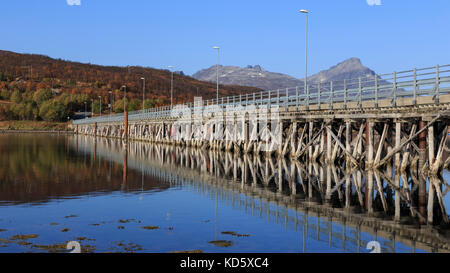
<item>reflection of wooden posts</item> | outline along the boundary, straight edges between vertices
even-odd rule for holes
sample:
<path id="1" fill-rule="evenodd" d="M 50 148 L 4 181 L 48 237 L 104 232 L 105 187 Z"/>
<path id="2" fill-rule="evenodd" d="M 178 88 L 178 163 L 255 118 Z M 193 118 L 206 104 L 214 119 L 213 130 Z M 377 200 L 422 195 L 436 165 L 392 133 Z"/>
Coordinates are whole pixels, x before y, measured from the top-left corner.
<path id="1" fill-rule="evenodd" d="M 313 196 L 313 192 L 312 175 L 312 163 L 310 159 L 308 166 L 308 175 L 307 173 L 308 181 L 308 199 L 311 200 Z"/>
<path id="2" fill-rule="evenodd" d="M 297 167 L 293 161 L 290 162 L 291 168 L 290 166 L 291 172 L 290 176 L 291 178 L 291 183 L 290 187 L 291 191 L 291 195 L 294 196 L 298 193 L 296 192 L 297 176 Z"/>
<path id="3" fill-rule="evenodd" d="M 350 174 L 347 174 L 345 180 L 346 180 L 345 185 L 345 208 L 348 209 L 350 208 L 351 202 L 350 196 L 351 192 L 351 179 Z"/>
<path id="4" fill-rule="evenodd" d="M 373 213 L 373 190 L 374 192 L 373 177 L 374 179 L 373 171 L 369 170 L 367 174 L 368 178 L 367 176 L 366 196 L 366 207 L 367 211 L 369 214 Z M 382 194 L 384 193 L 379 193 Z"/>
<path id="5" fill-rule="evenodd" d="M 93 161 L 97 160 L 96 159 L 97 145 L 97 141 L 95 137 L 94 139 L 94 155 L 93 153 L 94 160 Z"/>
<path id="6" fill-rule="evenodd" d="M 330 201 L 331 199 L 331 195 L 332 177 L 332 172 L 331 170 L 332 166 L 331 164 L 327 164 L 326 169 L 326 188 L 325 193 L 327 201 Z M 328 136 L 328 137 L 330 140 L 331 142 L 331 136 Z M 338 183 L 338 181 L 335 181 L 335 183 Z"/>
<path id="7" fill-rule="evenodd" d="M 283 188 L 282 187 L 283 181 L 282 177 L 283 179 L 282 172 L 282 164 L 280 156 L 277 161 L 279 162 L 277 162 L 278 168 L 278 192 L 281 193 L 282 193 Z"/>
<path id="8" fill-rule="evenodd" d="M 124 138 L 127 139 L 128 137 L 128 112 L 126 109 L 124 112 Z"/>
<path id="9" fill-rule="evenodd" d="M 423 131 L 419 136 L 419 157 L 418 176 L 419 180 L 418 199 L 418 208 L 421 215 L 425 217 L 426 215 L 426 181 L 422 174 L 421 176 L 420 174 L 425 164 L 427 155 L 426 154 L 427 147 L 426 142 L 426 136 L 427 132 Z M 419 123 L 419 130 L 423 129 L 425 126 L 425 121 L 421 120 Z M 421 224 L 425 224 L 423 219 L 419 217 L 419 222 L 420 220 Z"/>
<path id="10" fill-rule="evenodd" d="M 127 159 L 128 151 L 128 147 L 126 147 L 123 160 L 123 170 L 122 187 L 121 185 L 122 190 L 124 190 L 127 184 Z"/>
<path id="11" fill-rule="evenodd" d="M 94 136 L 98 135 L 97 134 L 97 122 L 95 122 L 94 125 Z"/>

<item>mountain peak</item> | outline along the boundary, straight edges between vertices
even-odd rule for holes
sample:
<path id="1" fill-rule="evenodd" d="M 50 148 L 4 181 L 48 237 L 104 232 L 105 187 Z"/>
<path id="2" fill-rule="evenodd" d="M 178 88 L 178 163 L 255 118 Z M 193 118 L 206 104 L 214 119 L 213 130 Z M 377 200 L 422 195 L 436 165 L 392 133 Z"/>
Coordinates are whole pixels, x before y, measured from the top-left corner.
<path id="1" fill-rule="evenodd" d="M 365 68 L 362 63 L 360 59 L 355 57 L 353 57 L 343 61 L 332 67 L 329 69 L 334 69 L 336 68 L 348 70 L 357 70 L 363 68 Z"/>
<path id="2" fill-rule="evenodd" d="M 339 80 L 348 79 L 352 79 L 360 77 L 372 76 L 375 75 L 375 72 L 364 66 L 359 58 L 353 57 L 341 62 L 331 67 L 327 70 L 323 70 L 316 74 L 309 77 L 308 80 L 312 82 L 322 82 Z"/>
<path id="3" fill-rule="evenodd" d="M 271 90 L 299 86 L 303 86 L 304 83 L 302 79 L 297 79 L 288 75 L 279 73 L 271 72 L 264 69 L 259 65 L 248 65 L 244 67 L 232 66 L 220 66 L 219 74 L 220 84 L 231 84 L 258 87 L 267 90 Z M 352 57 L 316 74 L 309 76 L 307 81 L 310 83 L 314 83 L 334 81 L 341 81 L 345 79 L 354 79 L 360 77 L 373 77 L 375 72 L 364 66 L 359 58 L 355 57 Z M 210 68 L 201 70 L 192 75 L 193 77 L 200 80 L 214 82 L 216 81 L 216 70 L 214 65 Z"/>
<path id="4" fill-rule="evenodd" d="M 246 69 L 251 69 L 257 71 L 264 71 L 264 70 L 260 65 L 256 65 L 252 66 L 253 65 L 248 65 L 247 64 Z"/>
<path id="5" fill-rule="evenodd" d="M 269 90 L 303 85 L 302 81 L 288 75 L 267 71 L 259 65 L 248 65 L 244 67 L 232 66 L 221 66 L 219 70 L 219 78 L 221 84 L 230 84 L 257 87 L 262 89 Z M 216 81 L 216 73 L 215 66 L 201 70 L 191 75 L 194 78 L 212 82 Z"/>

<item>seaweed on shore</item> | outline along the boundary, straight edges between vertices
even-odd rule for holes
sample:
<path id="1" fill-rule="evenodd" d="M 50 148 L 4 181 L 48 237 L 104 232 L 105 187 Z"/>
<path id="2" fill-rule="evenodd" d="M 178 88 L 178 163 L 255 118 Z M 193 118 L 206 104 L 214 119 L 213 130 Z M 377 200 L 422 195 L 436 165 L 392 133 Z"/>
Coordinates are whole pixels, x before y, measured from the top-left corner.
<path id="1" fill-rule="evenodd" d="M 223 247 L 228 247 L 233 246 L 233 242 L 232 241 L 222 240 L 215 240 L 213 241 L 212 241 L 207 242 L 216 246 Z"/>

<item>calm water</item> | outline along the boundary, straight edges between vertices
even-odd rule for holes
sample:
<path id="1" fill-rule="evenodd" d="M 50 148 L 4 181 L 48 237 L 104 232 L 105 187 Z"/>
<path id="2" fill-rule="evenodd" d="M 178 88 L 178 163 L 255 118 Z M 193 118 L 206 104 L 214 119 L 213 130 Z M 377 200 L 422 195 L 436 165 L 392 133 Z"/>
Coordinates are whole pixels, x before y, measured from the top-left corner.
<path id="1" fill-rule="evenodd" d="M 420 227 L 410 214 L 416 206 L 413 192 L 412 201 L 402 200 L 395 202 L 396 191 L 390 188 L 388 181 L 376 174 L 372 174 L 375 182 L 366 179 L 367 174 L 359 171 L 349 174 L 333 166 L 323 167 L 316 164 L 307 166 L 299 162 L 242 156 L 134 142 L 126 144 L 121 141 L 80 136 L 2 134 L 0 138 L 0 252 L 43 252 L 64 251 L 68 241 L 80 241 L 83 252 L 165 252 L 195 250 L 206 252 L 370 252 L 366 248 L 368 241 L 378 240 L 383 252 L 415 252 L 445 251 L 448 246 L 446 231 L 440 224 L 442 213 L 438 202 L 434 207 L 437 228 Z M 393 221 L 396 209 L 401 213 L 400 221 Z M 365 182 L 369 185 L 370 194 L 365 194 Z M 444 206 L 450 202 L 444 195 Z"/>

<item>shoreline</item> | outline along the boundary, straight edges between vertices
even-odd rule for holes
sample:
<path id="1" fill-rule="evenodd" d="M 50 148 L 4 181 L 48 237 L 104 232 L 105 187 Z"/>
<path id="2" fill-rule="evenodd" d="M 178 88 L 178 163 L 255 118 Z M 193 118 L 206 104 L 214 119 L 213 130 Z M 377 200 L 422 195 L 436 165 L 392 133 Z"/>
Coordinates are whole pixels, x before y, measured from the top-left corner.
<path id="1" fill-rule="evenodd" d="M 0 129 L 0 134 L 13 133 L 43 133 L 62 134 L 74 134 L 74 132 L 72 131 L 66 131 L 48 130 L 22 130 L 4 129 Z"/>

